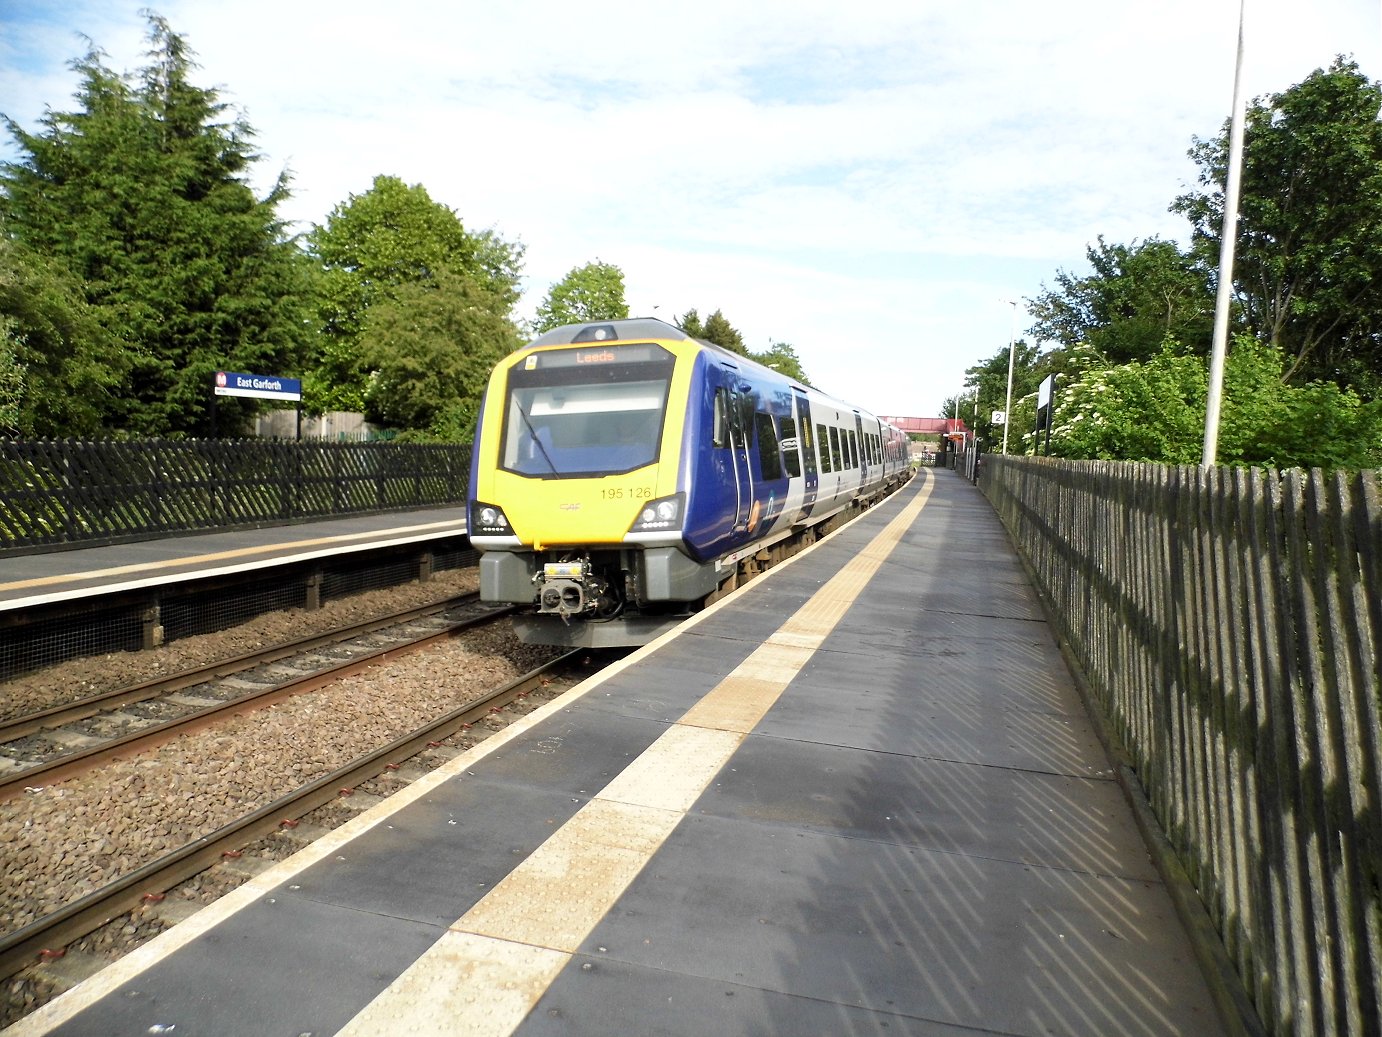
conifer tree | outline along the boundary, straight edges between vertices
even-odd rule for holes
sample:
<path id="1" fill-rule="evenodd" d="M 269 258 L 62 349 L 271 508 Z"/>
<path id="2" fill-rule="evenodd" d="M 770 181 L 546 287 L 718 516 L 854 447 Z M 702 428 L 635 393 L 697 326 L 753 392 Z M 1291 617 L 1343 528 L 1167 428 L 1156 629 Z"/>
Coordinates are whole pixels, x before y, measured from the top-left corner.
<path id="1" fill-rule="evenodd" d="M 4 119 L 25 157 L 0 167 L 0 213 L 12 238 L 62 265 L 82 284 L 84 299 L 107 333 L 123 344 L 129 377 L 125 388 L 105 401 L 104 426 L 149 435 L 207 433 L 215 370 L 297 375 L 306 354 L 305 307 L 311 268 L 288 236 L 275 208 L 288 197 L 288 175 L 282 172 L 265 198 L 256 198 L 247 176 L 258 156 L 252 147 L 253 129 L 218 100 L 217 92 L 191 83 L 194 65 L 188 44 L 159 16 L 149 15 L 149 65 L 134 77 L 110 71 L 96 48 L 72 63 L 80 78 L 73 112 L 47 111 L 36 134 Z M 248 414 L 253 404 L 238 401 L 222 411 L 222 427 Z"/>

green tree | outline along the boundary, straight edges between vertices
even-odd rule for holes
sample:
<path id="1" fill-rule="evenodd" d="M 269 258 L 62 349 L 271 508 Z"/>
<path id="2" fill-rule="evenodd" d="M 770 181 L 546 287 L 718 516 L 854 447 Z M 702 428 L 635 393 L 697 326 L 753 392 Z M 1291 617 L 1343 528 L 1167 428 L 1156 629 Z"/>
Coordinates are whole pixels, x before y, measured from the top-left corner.
<path id="1" fill-rule="evenodd" d="M 1189 353 L 1209 354 L 1214 314 L 1214 294 L 1207 268 L 1173 243 L 1155 238 L 1131 245 L 1107 244 L 1102 237 L 1086 251 L 1092 273 L 1080 278 L 1062 270 L 1055 276 L 1056 287 L 1044 291 L 1031 301 L 1032 332 L 1039 340 L 1059 342 L 1066 347 L 1090 345 L 1112 363 L 1155 357 L 1168 342 Z"/>
<path id="2" fill-rule="evenodd" d="M 1003 426 L 992 423 L 992 412 L 1004 410 L 1006 406 L 1010 348 L 1006 343 L 987 360 L 966 370 L 966 385 L 971 391 L 960 395 L 966 400 L 962 405 L 967 422 L 972 411 L 972 392 L 977 389 L 979 402 L 979 417 L 973 424 L 982 449 L 996 451 L 1000 449 L 1003 441 Z M 1049 365 L 1044 363 L 1036 344 L 1019 338 L 1012 345 L 1012 402 L 1016 413 L 1023 398 L 1034 395 Z M 1008 449 L 1010 453 L 1023 453 L 1021 434 L 1023 429 L 1015 413 L 1009 415 L 1010 423 Z"/>
<path id="3" fill-rule="evenodd" d="M 690 337 L 710 342 L 730 351 L 776 370 L 785 375 L 806 385 L 812 384 L 807 378 L 795 349 L 790 343 L 771 340 L 767 351 L 753 352 L 748 349 L 741 334 L 717 308 L 704 322 L 694 307 L 675 320 L 675 324 Z"/>
<path id="4" fill-rule="evenodd" d="M 472 438 L 481 396 L 493 365 L 519 345 L 518 329 L 502 313 L 506 306 L 465 275 L 441 269 L 432 279 L 402 283 L 387 297 L 370 308 L 365 320 L 362 361 L 372 371 L 364 401 L 364 413 L 370 423 L 420 433 L 425 438 L 468 442 Z"/>
<path id="5" fill-rule="evenodd" d="M 805 385 L 810 385 L 794 347 L 785 342 L 771 341 L 767 351 L 749 354 L 750 358 L 763 365 L 771 368 L 788 377 Z"/>
<path id="6" fill-rule="evenodd" d="M 705 338 L 704 326 L 697 310 L 693 308 L 689 310 L 673 323 L 690 337 L 701 339 Z"/>
<path id="7" fill-rule="evenodd" d="M 1382 464 L 1382 401 L 1365 402 L 1353 392 L 1322 381 L 1294 387 L 1283 382 L 1283 353 L 1245 334 L 1236 337 L 1226 363 L 1218 455 L 1221 463 L 1284 467 L 1369 468 Z M 1077 349 L 1070 381 L 1058 389 L 1050 452 L 1058 456 L 1190 464 L 1199 462 L 1202 452 L 1208 376 L 1202 360 L 1166 350 L 1150 360 L 1110 366 L 1090 349 Z"/>
<path id="8" fill-rule="evenodd" d="M 721 311 L 717 308 L 705 321 L 701 338 L 732 352 L 746 357 L 750 355 L 740 332 L 726 319 Z"/>
<path id="9" fill-rule="evenodd" d="M 208 431 L 212 376 L 218 368 L 289 373 L 300 368 L 308 335 L 304 318 L 307 269 L 295 244 L 287 239 L 275 208 L 288 197 L 288 177 L 282 173 L 265 198 L 257 199 L 246 179 L 254 161 L 253 131 L 243 119 L 231 116 L 214 91 L 191 84 L 192 52 L 162 18 L 149 15 L 149 65 L 132 77 L 107 70 L 95 48 L 72 64 L 80 77 L 75 112 L 46 112 L 39 133 L 28 133 L 7 117 L 4 122 L 25 156 L 0 168 L 0 211 L 13 238 L 72 272 L 106 333 L 126 346 L 128 383 L 103 418 L 107 425 L 154 436 Z M 235 400 L 222 409 L 223 419 L 242 423 L 258 404 Z"/>
<path id="10" fill-rule="evenodd" d="M 538 306 L 532 330 L 538 335 L 557 327 L 594 321 L 628 318 L 629 311 L 625 296 L 624 274 L 618 266 L 597 260 L 572 269 L 559 281 L 552 285 L 546 297 Z"/>
<path id="11" fill-rule="evenodd" d="M 319 297 L 320 347 L 304 388 L 310 410 L 364 411 L 372 372 L 363 335 L 371 308 L 396 296 L 406 286 L 429 286 L 447 277 L 464 279 L 479 288 L 488 312 L 506 320 L 517 298 L 522 247 L 505 243 L 492 231 L 470 234 L 454 210 L 433 200 L 421 184 L 409 186 L 396 176 L 376 175 L 370 189 L 337 205 L 324 223 L 308 234 L 308 249 L 322 268 Z"/>
<path id="12" fill-rule="evenodd" d="M 1148 360 L 1112 365 L 1088 346 L 1071 350 L 1071 372 L 1058 390 L 1050 441 L 1050 453 L 1065 457 L 1191 463 L 1200 459 L 1206 386 L 1206 366 L 1200 358 L 1185 356 L 1167 348 Z"/>
<path id="13" fill-rule="evenodd" d="M 91 436 L 101 433 L 119 395 L 128 365 L 125 350 L 104 328 L 85 299 L 82 284 L 59 263 L 36 254 L 21 244 L 0 235 L 0 310 L 4 323 L 5 356 L 0 358 L 0 378 L 6 380 L 7 416 L 2 425 L 13 434 L 44 437 Z"/>
<path id="14" fill-rule="evenodd" d="M 0 435 L 16 436 L 20 432 L 21 410 L 26 391 L 27 370 L 19 357 L 19 345 L 22 340 L 15 334 L 16 322 L 0 310 Z"/>
<path id="15" fill-rule="evenodd" d="M 1283 377 L 1296 384 L 1322 379 L 1374 395 L 1382 385 L 1382 332 L 1375 315 L 1382 311 L 1382 125 L 1378 118 L 1382 88 L 1362 75 L 1356 63 L 1340 58 L 1289 90 L 1252 102 L 1246 118 L 1235 283 L 1247 332 L 1281 350 L 1287 359 Z M 1222 225 L 1228 126 L 1216 139 L 1197 140 L 1190 153 L 1200 168 L 1200 190 L 1181 195 L 1172 206 L 1191 220 L 1197 246 L 1206 257 L 1217 256 Z"/>

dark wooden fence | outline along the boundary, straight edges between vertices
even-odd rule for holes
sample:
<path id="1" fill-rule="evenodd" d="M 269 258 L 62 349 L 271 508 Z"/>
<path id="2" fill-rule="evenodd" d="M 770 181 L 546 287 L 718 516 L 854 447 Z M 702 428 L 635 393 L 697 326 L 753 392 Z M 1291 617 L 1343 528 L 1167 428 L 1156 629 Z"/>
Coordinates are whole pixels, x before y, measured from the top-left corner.
<path id="1" fill-rule="evenodd" d="M 1125 749 L 1169 840 L 1200 894 L 1268 1030 L 1282 1034 L 1377 1034 L 1382 1031 L 1382 826 L 1378 656 L 1382 639 L 1382 516 L 1378 473 L 1332 474 L 988 457 L 980 482 L 1026 560 Z"/>
<path id="2" fill-rule="evenodd" d="M 0 441 L 0 553 L 127 541 L 213 529 L 258 526 L 340 515 L 459 504 L 467 493 L 470 446 L 455 445 L 227 440 L 191 441 Z"/>

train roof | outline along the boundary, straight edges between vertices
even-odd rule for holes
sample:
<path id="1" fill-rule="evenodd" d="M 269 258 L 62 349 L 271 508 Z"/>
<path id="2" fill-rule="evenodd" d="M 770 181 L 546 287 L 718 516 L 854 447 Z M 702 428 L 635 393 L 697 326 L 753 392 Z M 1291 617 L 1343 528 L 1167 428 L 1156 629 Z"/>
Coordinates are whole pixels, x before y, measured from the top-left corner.
<path id="1" fill-rule="evenodd" d="M 671 324 L 656 318 L 631 318 L 560 326 L 548 331 L 529 344 L 535 346 L 617 341 L 628 341 L 638 339 L 692 340 L 685 332 Z"/>

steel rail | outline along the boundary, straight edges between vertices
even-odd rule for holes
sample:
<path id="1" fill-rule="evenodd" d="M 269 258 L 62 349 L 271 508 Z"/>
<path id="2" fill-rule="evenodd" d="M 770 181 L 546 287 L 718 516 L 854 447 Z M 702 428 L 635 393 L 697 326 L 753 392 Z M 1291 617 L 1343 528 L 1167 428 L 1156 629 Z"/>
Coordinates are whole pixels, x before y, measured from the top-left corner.
<path id="1" fill-rule="evenodd" d="M 421 752 L 424 748 L 460 730 L 542 682 L 547 675 L 584 652 L 578 649 L 564 654 L 473 701 L 228 824 L 7 935 L 0 937 L 0 977 L 7 978 L 47 957 L 58 957 L 61 949 L 219 862 L 223 856 L 336 799 L 342 792 Z"/>
<path id="2" fill-rule="evenodd" d="M 0 722 L 0 743 L 5 743 L 96 715 L 103 711 L 177 691 L 300 653 L 373 632 L 381 628 L 445 611 L 450 608 L 479 601 L 477 592 L 440 599 L 300 640 L 281 643 L 127 687 L 96 694 L 77 701 Z"/>
<path id="3" fill-rule="evenodd" d="M 174 737 L 208 726 L 218 720 L 222 714 L 262 708 L 291 696 L 320 688 L 378 665 L 385 660 L 421 650 L 436 642 L 507 616 L 511 610 L 502 609 L 454 623 L 444 630 L 379 649 L 335 666 L 304 675 L 221 702 L 93 746 L 57 756 L 37 764 L 0 775 L 0 803 L 14 798 L 38 782 L 55 783 L 85 772 L 103 762 L 162 745 Z"/>

